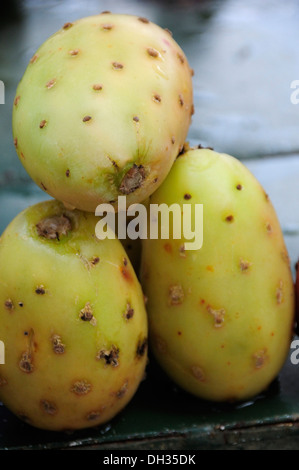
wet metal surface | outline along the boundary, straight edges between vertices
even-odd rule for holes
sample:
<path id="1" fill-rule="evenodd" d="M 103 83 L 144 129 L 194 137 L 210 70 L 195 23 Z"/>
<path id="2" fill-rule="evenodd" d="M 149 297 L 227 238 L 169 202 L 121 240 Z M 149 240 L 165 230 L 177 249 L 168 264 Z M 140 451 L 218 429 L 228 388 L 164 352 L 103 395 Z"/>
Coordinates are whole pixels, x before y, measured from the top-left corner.
<path id="1" fill-rule="evenodd" d="M 299 3 L 295 0 L 264 0 L 180 1 L 166 2 L 122 0 L 108 1 L 67 1 L 42 0 L 14 1 L 0 21 L 0 79 L 5 86 L 5 104 L 0 104 L 0 228 L 1 232 L 18 212 L 28 206 L 49 197 L 33 184 L 18 160 L 12 140 L 11 125 L 11 111 L 16 88 L 29 60 L 41 43 L 68 21 L 107 10 L 117 13 L 130 13 L 145 17 L 172 31 L 174 37 L 184 50 L 194 71 L 194 96 L 195 112 L 188 137 L 190 144 L 207 145 L 240 158 L 257 177 L 272 200 L 280 220 L 293 267 L 299 256 L 299 214 L 297 202 L 299 197 L 299 105 L 291 100 L 296 90 L 291 88 L 292 81 L 299 80 Z M 127 408 L 112 422 L 102 427 L 70 434 L 41 432 L 22 423 L 0 404 L 0 448 L 76 448 L 90 445 L 102 448 L 112 448 L 115 442 L 122 442 L 125 448 L 155 448 L 177 446 L 184 448 L 217 448 L 236 445 L 240 447 L 263 448 L 262 440 L 272 431 L 277 440 L 276 449 L 283 435 L 287 446 L 295 448 L 295 443 L 298 438 L 297 423 L 299 419 L 299 365 L 293 365 L 289 357 L 278 378 L 265 393 L 254 400 L 235 406 L 226 405 L 220 406 L 202 402 L 186 395 L 175 387 L 150 363 L 148 376 Z M 256 433 L 257 425 L 261 433 Z"/>

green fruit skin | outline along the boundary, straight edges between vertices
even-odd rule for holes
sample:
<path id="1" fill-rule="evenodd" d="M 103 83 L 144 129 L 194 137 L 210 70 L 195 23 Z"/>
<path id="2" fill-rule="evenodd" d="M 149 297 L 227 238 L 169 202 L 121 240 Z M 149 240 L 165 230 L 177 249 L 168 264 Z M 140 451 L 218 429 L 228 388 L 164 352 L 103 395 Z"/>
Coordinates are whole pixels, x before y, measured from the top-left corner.
<path id="1" fill-rule="evenodd" d="M 193 111 L 192 71 L 184 53 L 168 31 L 151 22 L 145 22 L 133 15 L 102 14 L 83 18 L 63 27 L 44 42 L 32 57 L 17 88 L 13 108 L 12 124 L 14 141 L 17 153 L 27 172 L 40 188 L 69 207 L 93 212 L 100 203 L 114 202 L 115 208 L 118 195 L 126 195 L 128 204 L 144 201 L 161 183 L 168 173 L 187 136 Z"/>
<path id="2" fill-rule="evenodd" d="M 213 401 L 238 401 L 251 398 L 264 391 L 277 376 L 286 360 L 294 327 L 294 289 L 287 251 L 277 215 L 268 197 L 258 181 L 238 159 L 206 149 L 192 149 L 177 159 L 165 182 L 150 198 L 150 204 L 191 204 L 194 208 L 194 204 L 203 204 L 203 244 L 200 250 L 181 250 L 185 239 L 147 239 L 142 241 L 141 282 L 145 294 L 148 299 L 147 308 L 149 318 L 150 344 L 158 363 L 181 388 L 201 398 Z"/>
<path id="3" fill-rule="evenodd" d="M 147 319 L 142 291 L 131 264 L 120 242 L 116 239 L 98 240 L 95 235 L 95 226 L 99 219 L 92 214 L 78 211 L 67 211 L 59 201 L 46 201 L 28 208 L 18 215 L 9 225 L 1 237 L 0 250 L 0 337 L 5 346 L 5 364 L 0 366 L 0 399 L 16 415 L 35 427 L 56 431 L 86 428 L 107 422 L 122 410 L 132 398 L 144 376 L 147 358 Z M 36 227 L 41 220 L 63 214 L 71 221 L 72 229 L 57 239 L 49 239 L 41 236 Z M 113 348 L 119 350 L 115 362 L 106 360 L 103 351 L 113 352 Z M 88 304 L 92 311 L 92 319 L 81 319 L 81 312 Z M 54 338 L 58 338 L 58 345 L 54 346 Z"/>

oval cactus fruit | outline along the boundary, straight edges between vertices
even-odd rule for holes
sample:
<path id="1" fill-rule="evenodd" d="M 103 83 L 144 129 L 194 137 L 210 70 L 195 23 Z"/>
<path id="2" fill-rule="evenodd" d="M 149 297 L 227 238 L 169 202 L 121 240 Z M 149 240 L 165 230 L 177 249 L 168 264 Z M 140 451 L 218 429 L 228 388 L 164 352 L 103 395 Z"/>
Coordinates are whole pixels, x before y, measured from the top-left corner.
<path id="1" fill-rule="evenodd" d="M 186 249 L 188 237 L 174 238 L 171 233 L 168 240 L 161 238 L 143 240 L 141 281 L 147 302 L 151 348 L 159 364 L 180 387 L 202 399 L 225 402 L 249 399 L 265 391 L 279 373 L 287 357 L 294 328 L 294 287 L 286 247 L 280 225 L 274 208 L 261 185 L 241 161 L 231 156 L 204 149 L 191 149 L 177 159 L 164 183 L 150 198 L 150 204 L 177 204 L 184 214 L 191 210 L 193 231 L 195 224 L 195 204 L 203 204 L 203 244 L 199 250 Z"/>
<path id="2" fill-rule="evenodd" d="M 147 359 L 147 321 L 142 290 L 127 256 L 120 242 L 116 239 L 99 240 L 94 236 L 97 218 L 93 214 L 66 210 L 61 202 L 47 201 L 35 205 L 20 213 L 8 226 L 2 236 L 0 247 L 0 337 L 5 346 L 5 363 L 0 368 L 0 399 L 15 414 L 35 427 L 51 430 L 72 430 L 89 427 L 107 422 L 123 409 L 133 396 L 143 378 Z"/>
<path id="3" fill-rule="evenodd" d="M 26 170 L 39 187 L 58 200 L 65 202 L 66 206 L 93 212 L 99 203 L 116 203 L 118 195 L 126 195 L 128 204 L 142 201 L 159 186 L 168 173 L 174 160 L 182 147 L 189 129 L 193 107 L 192 73 L 185 54 L 168 31 L 145 19 L 130 15 L 107 13 L 88 17 L 66 24 L 42 44 L 31 59 L 17 88 L 13 108 L 13 136 L 17 153 Z"/>

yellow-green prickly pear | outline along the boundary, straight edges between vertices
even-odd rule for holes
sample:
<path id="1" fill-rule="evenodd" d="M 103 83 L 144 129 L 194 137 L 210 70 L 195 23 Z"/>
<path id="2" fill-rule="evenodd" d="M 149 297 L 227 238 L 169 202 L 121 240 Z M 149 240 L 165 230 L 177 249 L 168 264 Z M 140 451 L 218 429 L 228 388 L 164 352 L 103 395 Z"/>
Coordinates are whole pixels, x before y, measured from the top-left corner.
<path id="1" fill-rule="evenodd" d="M 31 59 L 17 88 L 13 108 L 13 136 L 17 153 L 26 170 L 39 187 L 69 207 L 93 212 L 100 203 L 116 204 L 119 195 L 126 195 L 128 204 L 142 202 L 158 187 L 168 173 L 174 160 L 184 143 L 190 125 L 193 108 L 192 70 L 183 51 L 168 31 L 144 18 L 126 14 L 114 14 L 106 12 L 67 23 L 41 45 Z"/>
<path id="2" fill-rule="evenodd" d="M 188 214 L 187 205 L 191 205 L 193 228 L 196 204 L 203 204 L 203 243 L 201 249 L 186 249 L 185 238 L 176 239 L 170 234 L 169 239 L 143 239 L 141 280 L 144 292 L 148 299 L 147 305 L 150 333 L 150 344 L 156 359 L 173 380 L 184 389 L 201 398 L 216 401 L 235 401 L 247 399 L 265 390 L 279 373 L 286 359 L 289 349 L 294 323 L 294 287 L 285 242 L 275 210 L 260 184 L 243 163 L 234 157 L 206 149 L 191 149 L 177 159 L 167 178 L 158 190 L 150 197 L 150 208 L 154 204 L 179 205 L 183 215 Z"/>
<path id="3" fill-rule="evenodd" d="M 66 210 L 63 204 L 56 201 L 46 201 L 27 208 L 12 221 L 1 237 L 0 250 L 0 337 L 5 346 L 5 364 L 0 364 L 0 398 L 9 409 L 22 419 L 36 427 L 52 430 L 78 429 L 101 424 L 108 421 L 124 408 L 134 395 L 144 375 L 147 357 L 147 321 L 142 290 L 129 260 L 119 240 L 111 239 L 98 240 L 95 235 L 95 227 L 98 220 L 93 214 Z"/>

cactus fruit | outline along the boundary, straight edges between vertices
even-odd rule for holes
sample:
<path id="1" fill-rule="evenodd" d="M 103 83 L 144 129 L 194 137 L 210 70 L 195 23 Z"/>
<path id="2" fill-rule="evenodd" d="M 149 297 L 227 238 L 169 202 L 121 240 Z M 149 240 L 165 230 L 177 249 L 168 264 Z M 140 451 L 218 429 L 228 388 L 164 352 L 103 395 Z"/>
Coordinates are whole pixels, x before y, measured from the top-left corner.
<path id="1" fill-rule="evenodd" d="M 261 185 L 241 161 L 231 156 L 206 149 L 191 149 L 177 159 L 165 181 L 150 198 L 150 204 L 178 204 L 184 208 L 183 204 L 191 204 L 192 215 L 196 204 L 203 204 L 203 246 L 197 250 L 185 250 L 185 239 L 148 239 L 142 240 L 141 284 L 148 300 L 147 305 L 149 320 L 150 345 L 159 364 L 181 388 L 203 399 L 223 402 L 246 400 L 264 392 L 279 373 L 287 357 L 294 328 L 294 287 L 284 238 L 273 206 Z"/>
<path id="2" fill-rule="evenodd" d="M 129 260 L 119 240 L 111 239 L 100 240 L 95 237 L 95 227 L 97 219 L 94 214 L 67 210 L 61 202 L 51 200 L 39 203 L 23 211 L 11 222 L 2 235 L 0 246 L 0 337 L 5 345 L 5 362 L 0 369 L 0 399 L 15 414 L 35 427 L 52 430 L 71 430 L 89 427 L 107 422 L 123 409 L 133 396 L 144 376 L 147 358 L 147 321 L 142 290 Z"/>
<path id="3" fill-rule="evenodd" d="M 67 208 L 74 208 L 94 212 L 99 203 L 113 203 L 117 209 L 117 199 L 119 195 L 127 195 L 127 205 L 145 200 L 164 180 L 184 143 L 190 124 L 193 110 L 192 72 L 184 53 L 168 31 L 144 18 L 123 14 L 107 13 L 88 17 L 66 24 L 42 44 L 31 59 L 17 88 L 13 109 L 13 135 L 17 154 L 28 173 L 40 188 L 56 199 L 65 203 Z"/>

